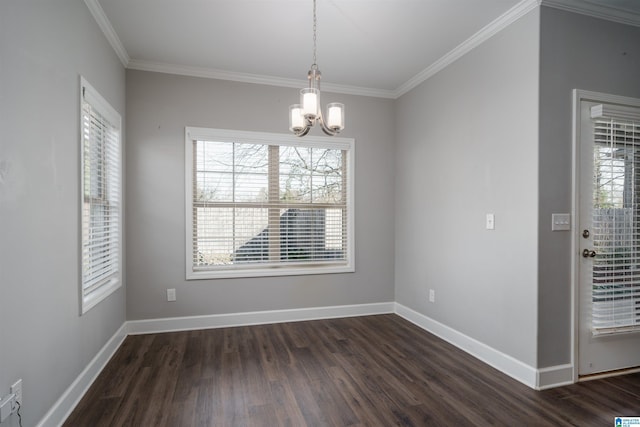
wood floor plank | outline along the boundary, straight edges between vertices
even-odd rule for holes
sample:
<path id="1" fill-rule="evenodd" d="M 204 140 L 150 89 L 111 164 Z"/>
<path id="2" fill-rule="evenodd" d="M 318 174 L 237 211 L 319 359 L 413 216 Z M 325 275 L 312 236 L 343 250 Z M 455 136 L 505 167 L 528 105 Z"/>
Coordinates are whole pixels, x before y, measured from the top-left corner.
<path id="1" fill-rule="evenodd" d="M 351 376 L 347 370 L 340 366 L 329 369 L 333 380 L 338 386 L 338 390 L 353 412 L 359 416 L 360 423 L 364 425 L 392 425 L 396 424 L 394 414 L 381 405 L 378 398 L 370 393 L 355 379 Z"/>
<path id="2" fill-rule="evenodd" d="M 272 381 L 270 384 L 271 395 L 278 422 L 276 425 L 281 426 L 307 426 L 305 419 L 300 407 L 297 403 L 296 397 L 294 392 L 288 381 L 284 380 L 285 381 Z"/>
<path id="3" fill-rule="evenodd" d="M 121 404 L 115 417 L 111 424 L 115 426 L 132 426 L 141 425 L 142 420 L 147 409 L 147 397 L 144 392 L 147 383 L 153 375 L 153 371 L 151 367 L 146 366 L 142 366 L 131 379 L 129 392 L 125 394 L 121 400 Z M 81 425 L 91 425 L 90 423 L 86 423 Z M 100 407 L 94 403 L 93 406 Z"/>
<path id="4" fill-rule="evenodd" d="M 222 425 L 241 425 L 247 419 L 248 411 L 243 390 L 241 371 L 241 362 L 238 352 L 229 352 L 223 353 L 221 362 L 222 368 L 222 375 L 218 384 L 216 384 L 216 390 L 221 397 L 222 409 Z M 234 343 L 237 339 L 237 332 L 228 336 L 233 338 Z"/>
<path id="5" fill-rule="evenodd" d="M 612 425 L 614 416 L 640 416 L 640 373 L 585 382 L 540 392 L 533 390 L 395 315 L 381 315 L 350 318 L 132 336 L 127 338 L 67 420 L 63 426 L 207 427 L 212 426 L 300 427 L 311 426 L 504 426 L 509 425 L 542 426 L 579 426 L 583 427 Z"/>

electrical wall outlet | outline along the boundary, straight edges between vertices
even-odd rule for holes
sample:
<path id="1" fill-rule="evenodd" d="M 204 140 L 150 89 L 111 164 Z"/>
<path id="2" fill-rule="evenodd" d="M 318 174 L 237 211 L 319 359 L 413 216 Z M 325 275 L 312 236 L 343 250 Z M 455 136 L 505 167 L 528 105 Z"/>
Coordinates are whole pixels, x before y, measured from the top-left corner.
<path id="1" fill-rule="evenodd" d="M 429 302 L 434 303 L 435 301 L 435 291 L 434 289 L 430 289 L 429 292 Z"/>
<path id="2" fill-rule="evenodd" d="M 492 213 L 487 213 L 486 216 L 486 229 L 489 230 L 494 230 L 495 228 L 495 215 Z"/>
<path id="3" fill-rule="evenodd" d="M 14 394 L 16 402 L 20 404 L 21 406 L 23 405 L 22 384 L 22 379 L 18 379 L 11 387 L 10 389 L 10 393 Z"/>

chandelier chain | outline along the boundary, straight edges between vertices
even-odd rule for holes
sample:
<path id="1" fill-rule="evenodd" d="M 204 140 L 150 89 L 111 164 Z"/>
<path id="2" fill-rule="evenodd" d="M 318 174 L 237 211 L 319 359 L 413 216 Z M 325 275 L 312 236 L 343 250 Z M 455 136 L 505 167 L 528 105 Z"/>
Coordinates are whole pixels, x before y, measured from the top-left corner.
<path id="1" fill-rule="evenodd" d="M 317 26 L 316 5 L 316 0 L 313 0 L 313 65 L 317 64 L 316 52 L 317 46 L 317 35 L 316 37 L 317 30 Z"/>

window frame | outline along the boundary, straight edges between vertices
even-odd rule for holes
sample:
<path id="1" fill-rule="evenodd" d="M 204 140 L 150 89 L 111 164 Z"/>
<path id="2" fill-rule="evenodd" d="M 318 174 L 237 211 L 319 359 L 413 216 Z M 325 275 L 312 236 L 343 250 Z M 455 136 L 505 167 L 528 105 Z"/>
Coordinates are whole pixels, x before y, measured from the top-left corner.
<path id="1" fill-rule="evenodd" d="M 123 282 L 123 183 L 122 120 L 120 115 L 109 103 L 84 77 L 80 76 L 80 122 L 79 126 L 80 158 L 79 225 L 80 229 L 79 238 L 80 275 L 79 284 L 80 314 L 83 315 L 121 287 Z M 117 263 L 115 271 L 110 274 L 89 292 L 85 292 L 85 262 L 84 258 L 85 246 L 85 229 L 84 225 L 85 217 L 85 167 L 84 106 L 85 102 L 109 123 L 115 131 L 115 137 L 117 161 L 115 175 L 109 176 L 109 180 L 115 180 L 115 187 L 109 184 L 109 189 L 103 191 L 115 192 L 116 198 L 115 214 L 117 219 L 117 229 L 113 236 L 115 241 L 109 240 L 115 246 L 117 253 L 114 258 Z"/>
<path id="2" fill-rule="evenodd" d="M 355 244 L 355 224 L 354 220 L 355 188 L 355 140 L 351 138 L 306 136 L 302 138 L 289 134 L 243 131 L 197 127 L 185 127 L 185 242 L 186 280 L 279 276 L 348 273 L 355 272 L 354 248 Z M 338 149 L 346 151 L 346 178 L 347 182 L 346 209 L 347 214 L 346 229 L 346 261 L 340 264 L 300 265 L 294 265 L 290 264 L 262 266 L 256 265 L 228 268 L 217 268 L 213 266 L 205 270 L 194 268 L 193 257 L 193 214 L 194 154 L 193 149 L 194 141 L 230 141 L 241 143 L 286 146 Z"/>

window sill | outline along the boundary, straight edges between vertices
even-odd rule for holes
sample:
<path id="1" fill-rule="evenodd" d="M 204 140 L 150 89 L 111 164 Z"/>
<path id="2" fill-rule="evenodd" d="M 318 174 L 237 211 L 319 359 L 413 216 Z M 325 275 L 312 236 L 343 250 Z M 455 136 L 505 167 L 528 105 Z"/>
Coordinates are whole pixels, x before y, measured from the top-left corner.
<path id="1" fill-rule="evenodd" d="M 108 283 L 95 290 L 95 291 L 86 296 L 82 296 L 81 307 L 81 315 L 83 315 L 102 301 L 104 300 L 122 286 L 122 282 L 118 279 L 111 279 Z"/>
<path id="2" fill-rule="evenodd" d="M 236 268 L 220 269 L 216 270 L 212 269 L 206 269 L 191 271 L 187 271 L 186 280 L 220 279 L 231 278 L 249 278 L 283 276 L 317 275 L 324 274 L 328 274 L 351 273 L 355 272 L 355 266 L 351 264 L 342 264 L 340 265 L 323 265 L 315 266 L 293 267 L 288 266 L 267 268 L 263 267 L 249 268 Z"/>

